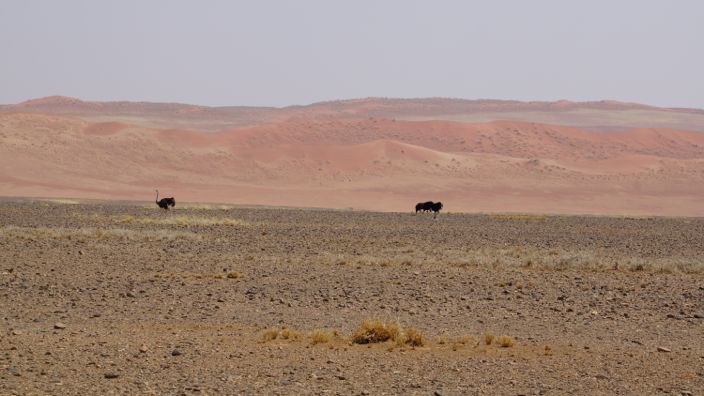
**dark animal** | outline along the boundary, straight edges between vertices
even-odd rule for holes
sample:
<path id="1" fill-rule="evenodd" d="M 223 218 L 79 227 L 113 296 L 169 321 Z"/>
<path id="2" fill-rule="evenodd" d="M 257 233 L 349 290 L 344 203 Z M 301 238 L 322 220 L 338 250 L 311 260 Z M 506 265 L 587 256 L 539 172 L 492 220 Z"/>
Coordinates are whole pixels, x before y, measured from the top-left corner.
<path id="1" fill-rule="evenodd" d="M 428 201 L 429 202 L 418 202 L 416 205 L 416 213 L 420 212 L 424 212 L 430 210 L 430 205 L 432 205 L 432 202 Z"/>
<path id="2" fill-rule="evenodd" d="M 430 208 L 435 214 L 435 218 L 437 215 L 443 207 L 443 204 L 440 202 L 436 202 L 438 203 L 432 203 Z"/>
<path id="3" fill-rule="evenodd" d="M 167 210 L 169 209 L 169 206 L 174 207 L 176 202 L 174 198 L 173 197 L 158 199 L 159 194 L 158 189 L 156 191 L 157 194 L 155 203 L 161 208 Z"/>
<path id="4" fill-rule="evenodd" d="M 433 210 L 432 209 L 433 202 L 432 201 L 428 201 L 423 203 L 418 203 L 415 207 L 415 209 L 416 213 L 420 211 L 424 212 L 429 211 Z"/>

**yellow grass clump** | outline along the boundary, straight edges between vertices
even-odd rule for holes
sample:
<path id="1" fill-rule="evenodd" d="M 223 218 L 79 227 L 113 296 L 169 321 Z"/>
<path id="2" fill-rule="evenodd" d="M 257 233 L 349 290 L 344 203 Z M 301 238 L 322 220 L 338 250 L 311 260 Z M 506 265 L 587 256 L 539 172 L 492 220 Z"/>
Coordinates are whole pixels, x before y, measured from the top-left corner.
<path id="1" fill-rule="evenodd" d="M 399 346 L 412 346 L 410 347 L 423 346 L 426 344 L 423 333 L 413 328 L 402 328 L 398 325 L 393 323 L 387 323 L 377 320 L 364 320 L 362 324 L 352 335 L 352 342 L 358 344 L 364 344 L 379 343 L 389 341 L 393 341 Z"/>
<path id="2" fill-rule="evenodd" d="M 314 345 L 322 343 L 326 343 L 330 342 L 332 338 L 331 334 L 322 330 L 317 329 L 313 331 L 309 334 L 311 341 L 311 343 Z"/>
<path id="3" fill-rule="evenodd" d="M 423 333 L 413 328 L 405 328 L 404 331 L 405 338 L 404 343 L 412 347 L 423 347 L 426 343 Z"/>
<path id="4" fill-rule="evenodd" d="M 400 335 L 400 329 L 398 325 L 394 324 L 388 324 L 378 320 L 364 320 L 362 324 L 352 335 L 352 343 L 364 344 L 384 342 L 390 340 L 394 340 Z"/>
<path id="5" fill-rule="evenodd" d="M 275 340 L 279 335 L 279 330 L 275 328 L 271 328 L 266 330 L 265 330 L 262 336 L 263 341 L 268 341 Z"/>
<path id="6" fill-rule="evenodd" d="M 284 327 L 279 333 L 280 338 L 286 340 L 296 341 L 296 340 L 300 339 L 300 333 L 294 330 Z"/>
<path id="7" fill-rule="evenodd" d="M 495 338 L 494 334 L 490 333 L 485 333 L 484 336 L 484 340 L 486 345 L 491 345 Z"/>
<path id="8" fill-rule="evenodd" d="M 498 345 L 504 348 L 507 348 L 512 347 L 516 345 L 516 342 L 514 338 L 509 336 L 503 335 L 499 337 L 496 341 Z"/>

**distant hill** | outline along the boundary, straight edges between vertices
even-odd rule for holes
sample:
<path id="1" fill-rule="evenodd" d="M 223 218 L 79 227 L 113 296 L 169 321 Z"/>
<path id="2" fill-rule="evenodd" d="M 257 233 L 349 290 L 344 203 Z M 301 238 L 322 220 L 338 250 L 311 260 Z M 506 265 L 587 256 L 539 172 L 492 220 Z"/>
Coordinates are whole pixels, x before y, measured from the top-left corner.
<path id="1" fill-rule="evenodd" d="M 633 128 L 667 128 L 697 131 L 704 131 L 704 110 L 661 108 L 646 105 L 613 101 L 579 102 L 562 101 L 550 102 L 526 102 L 503 100 L 473 100 L 442 98 L 399 99 L 385 98 L 371 98 L 323 102 L 302 106 L 291 106 L 282 108 L 237 106 L 211 107 L 172 103 L 126 102 L 89 102 L 67 97 L 54 96 L 27 101 L 17 104 L 0 106 L 0 113 L 37 113 L 74 116 L 93 122 L 112 121 L 157 128 L 177 128 L 212 132 L 239 127 L 278 123 L 299 119 L 318 120 L 361 118 L 380 118 L 404 120 L 449 120 L 474 123 L 504 120 L 522 121 L 570 126 L 595 131 L 615 131 Z"/>

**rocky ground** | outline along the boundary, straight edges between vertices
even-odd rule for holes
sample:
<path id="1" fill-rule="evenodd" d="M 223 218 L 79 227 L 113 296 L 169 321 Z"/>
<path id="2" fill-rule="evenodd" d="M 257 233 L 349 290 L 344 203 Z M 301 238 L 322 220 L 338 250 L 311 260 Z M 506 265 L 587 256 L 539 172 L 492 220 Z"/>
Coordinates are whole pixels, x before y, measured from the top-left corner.
<path id="1" fill-rule="evenodd" d="M 428 214 L 253 208 L 181 204 L 168 213 L 153 205 L 4 200 L 0 205 L 0 394 L 443 394 L 702 394 L 704 383 L 704 218 L 636 218 L 442 214 L 436 221 Z M 423 347 L 390 342 L 363 345 L 351 343 L 351 335 L 365 319 L 377 319 L 423 332 Z M 516 345 L 503 347 L 496 340 L 503 335 L 511 337 Z M 318 330 L 324 334 L 315 344 L 309 333 Z"/>

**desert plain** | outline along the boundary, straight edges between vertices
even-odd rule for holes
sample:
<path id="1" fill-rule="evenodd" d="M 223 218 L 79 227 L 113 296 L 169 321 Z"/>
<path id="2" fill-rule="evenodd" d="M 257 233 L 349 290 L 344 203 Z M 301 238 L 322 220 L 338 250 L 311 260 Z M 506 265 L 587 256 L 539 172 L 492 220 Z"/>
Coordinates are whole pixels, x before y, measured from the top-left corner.
<path id="1" fill-rule="evenodd" d="M 64 97 L 48 97 L 0 107 L 0 324 L 0 395 L 160 394 L 479 395 L 646 394 L 696 395 L 704 391 L 704 111 L 614 102 L 526 102 L 485 100 L 368 98 L 285 107 L 208 107 L 167 103 L 89 102 Z M 445 203 L 440 215 L 413 212 L 416 203 L 431 200 Z M 157 187 L 164 197 L 176 197 L 176 207 L 165 212 L 153 202 Z"/>
<path id="2" fill-rule="evenodd" d="M 590 216 L 441 213 L 436 220 L 427 213 L 253 207 L 178 203 L 172 211 L 161 210 L 152 202 L 6 199 L 0 204 L 0 394 L 131 394 L 318 394 L 365 395 L 388 394 L 447 395 L 482 394 L 532 395 L 591 394 L 700 394 L 704 389 L 704 219 L 643 216 Z M 385 332 L 390 334 L 386 342 L 376 338 Z"/>

